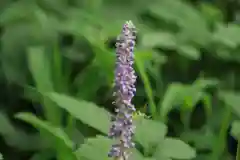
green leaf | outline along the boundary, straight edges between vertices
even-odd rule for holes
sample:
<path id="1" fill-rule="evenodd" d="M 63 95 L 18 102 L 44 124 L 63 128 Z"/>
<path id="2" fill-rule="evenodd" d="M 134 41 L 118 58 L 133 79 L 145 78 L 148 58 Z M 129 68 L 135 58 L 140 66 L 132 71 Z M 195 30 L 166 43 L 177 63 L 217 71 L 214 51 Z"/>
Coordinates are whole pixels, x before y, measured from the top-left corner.
<path id="1" fill-rule="evenodd" d="M 28 40 L 28 33 L 27 33 L 30 27 L 26 24 L 17 24 L 12 27 L 6 27 L 5 31 L 4 31 L 1 39 L 2 39 L 1 51 L 2 59 L 1 57 L 2 67 L 5 76 L 9 82 L 13 82 L 21 85 L 26 83 L 27 79 L 27 76 L 26 78 L 28 72 L 26 64 L 25 51 L 25 46 Z M 20 40 L 24 38 L 24 42 Z"/>
<path id="2" fill-rule="evenodd" d="M 175 48 L 177 44 L 176 43 L 176 39 L 174 35 L 167 32 L 155 32 L 151 33 L 148 33 L 144 34 L 143 39 L 142 37 L 142 42 L 141 42 L 144 47 L 155 48 L 153 47 L 158 47 L 169 48 L 167 49 L 171 48 Z"/>
<path id="3" fill-rule="evenodd" d="M 202 100 L 207 96 L 205 92 L 204 91 L 207 87 L 212 86 L 216 86 L 218 83 L 219 82 L 213 79 L 198 79 L 191 85 L 185 85 L 178 83 L 173 83 L 169 85 L 167 90 L 162 101 L 163 102 L 159 102 L 158 106 L 160 109 L 160 114 L 163 119 L 166 119 L 166 117 L 171 109 L 176 106 L 179 105 L 181 105 L 186 108 L 184 109 L 189 109 L 191 110 L 196 105 L 199 100 Z M 210 108 L 206 108 L 208 112 L 210 109 Z M 210 106 L 205 106 L 208 107 Z"/>
<path id="4" fill-rule="evenodd" d="M 98 130 L 107 135 L 108 134 L 109 128 L 111 125 L 110 117 L 110 113 L 103 109 L 104 108 L 99 108 L 98 106 L 93 103 L 82 100 L 77 100 L 68 96 L 60 94 L 54 93 L 50 93 L 49 96 L 51 100 L 52 100 L 59 105 L 59 107 L 63 108 L 77 119 L 80 120 L 84 123 Z M 150 120 L 142 119 L 138 121 L 136 121 L 136 134 L 135 136 L 137 141 L 147 147 L 152 144 L 155 144 L 157 140 L 161 140 L 165 135 L 167 130 L 165 125 L 160 122 L 152 121 Z M 148 135 L 150 136 L 145 136 Z"/>
<path id="5" fill-rule="evenodd" d="M 158 17 L 163 23 L 175 25 L 174 28 L 178 28 L 179 32 L 176 36 L 178 42 L 182 44 L 192 43 L 193 42 L 198 44 L 202 46 L 208 45 L 211 39 L 211 33 L 208 28 L 206 21 L 200 12 L 196 9 L 187 4 L 185 1 L 163 0 L 159 1 L 156 1 L 152 3 L 151 2 L 151 7 L 147 7 L 149 10 L 153 15 Z"/>
<path id="6" fill-rule="evenodd" d="M 231 48 L 236 48 L 240 43 L 240 37 L 236 35 L 239 35 L 240 33 L 240 27 L 238 25 L 234 24 L 228 24 L 227 26 L 223 25 L 219 25 L 218 28 L 213 37 L 214 42 L 215 42 L 221 45 L 223 44 L 224 45 Z M 223 46 L 218 46 L 221 47 Z"/>
<path id="7" fill-rule="evenodd" d="M 150 107 L 150 111 L 154 118 L 155 118 L 156 112 L 156 107 L 155 103 L 153 99 L 153 92 L 150 81 L 147 74 L 146 75 L 146 70 L 144 66 L 144 62 L 150 60 L 152 55 L 151 53 L 144 54 L 144 52 L 142 53 L 143 52 L 138 52 L 135 57 L 135 60 L 137 68 L 140 74 L 140 76 L 144 84 L 145 92 L 146 92 Z"/>
<path id="8" fill-rule="evenodd" d="M 52 150 L 45 150 L 38 152 L 33 155 L 30 159 L 31 160 L 38 160 L 49 159 L 54 158 L 55 154 Z"/>
<path id="9" fill-rule="evenodd" d="M 219 8 L 213 4 L 206 3 L 202 3 L 201 2 L 200 7 L 201 12 L 207 21 L 211 23 L 218 22 L 222 21 L 223 19 L 223 14 L 221 10 L 219 9 L 221 8 Z"/>
<path id="10" fill-rule="evenodd" d="M 28 65 L 35 82 L 36 87 L 38 91 L 42 94 L 46 92 L 50 92 L 54 91 L 54 88 L 51 77 L 51 71 L 50 60 L 49 62 L 50 57 L 43 51 L 45 51 L 43 47 L 33 47 L 28 49 Z M 61 120 L 61 112 L 50 100 L 45 97 L 43 97 L 43 101 L 42 101 L 47 119 L 54 124 L 59 124 Z"/>
<path id="11" fill-rule="evenodd" d="M 185 94 L 186 93 L 184 98 L 185 102 L 185 106 L 184 107 L 191 109 L 201 100 L 204 100 L 206 104 L 207 102 L 207 93 L 203 92 L 209 87 L 216 87 L 218 83 L 218 81 L 214 79 L 197 79 L 190 87 L 186 86 L 185 90 Z M 206 106 L 207 111 L 210 111 L 211 107 L 210 109 L 209 106 Z"/>
<path id="12" fill-rule="evenodd" d="M 20 119 L 28 123 L 32 124 L 32 125 L 48 135 L 50 141 L 52 140 L 54 144 L 52 147 L 57 150 L 58 154 L 61 158 L 61 160 L 65 158 L 69 159 L 70 160 L 76 160 L 76 158 L 74 154 L 72 152 L 73 143 L 72 142 L 67 135 L 61 128 L 55 127 L 49 123 L 45 121 L 39 119 L 35 116 L 33 114 L 27 113 L 20 113 L 16 115 L 16 118 Z"/>
<path id="13" fill-rule="evenodd" d="M 167 132 L 167 128 L 165 124 L 164 124 L 159 121 L 155 121 L 141 118 L 136 120 L 136 129 L 135 133 L 136 133 L 134 137 L 135 137 L 136 141 L 137 141 L 145 148 L 143 149 L 149 150 L 163 140 Z"/>
<path id="14" fill-rule="evenodd" d="M 71 141 L 65 133 L 59 128 L 53 126 L 47 122 L 39 119 L 34 115 L 30 113 L 18 113 L 15 117 L 18 119 L 22 120 L 28 123 L 29 123 L 35 127 L 40 129 L 43 130 L 56 138 L 65 144 L 68 148 L 72 148 L 73 145 Z"/>
<path id="15" fill-rule="evenodd" d="M 34 151 L 39 150 L 45 147 L 45 143 L 42 142 L 40 137 L 38 135 L 28 134 L 21 130 L 13 126 L 9 119 L 4 113 L 0 112 L 0 133 L 1 135 L 4 139 L 7 144 L 8 145 L 16 148 L 22 151 Z"/>
<path id="16" fill-rule="evenodd" d="M 211 150 L 214 145 L 214 141 L 216 140 L 217 136 L 215 135 L 214 134 L 211 130 L 203 130 L 199 131 L 199 130 L 197 131 L 188 131 L 181 134 L 181 139 L 185 141 L 186 142 L 190 142 L 195 144 L 194 146 L 198 149 L 209 149 Z"/>
<path id="17" fill-rule="evenodd" d="M 0 17 L 1 20 L 0 21 L 1 24 L 10 24 L 18 21 L 19 20 L 31 20 L 33 17 L 29 15 L 33 15 L 34 13 L 34 9 L 36 9 L 36 5 L 33 5 L 33 3 L 27 3 L 23 1 L 20 2 L 17 2 L 13 3 L 4 9 L 3 12 Z M 17 16 L 18 15 L 20 16 Z"/>
<path id="18" fill-rule="evenodd" d="M 223 91 L 219 93 L 219 96 L 222 101 L 223 99 L 223 101 L 227 106 L 231 107 L 232 111 L 239 116 L 240 116 L 240 110 L 239 105 L 240 93 L 236 92 Z"/>
<path id="19" fill-rule="evenodd" d="M 182 94 L 184 90 L 184 86 L 182 84 L 178 83 L 174 83 L 169 85 L 165 94 L 162 101 L 163 102 L 159 102 L 158 107 L 160 111 L 160 117 L 164 119 L 164 120 L 166 119 L 169 112 L 176 104 L 179 104 L 179 101 L 182 100 L 184 95 Z"/>
<path id="20" fill-rule="evenodd" d="M 187 144 L 182 141 L 178 139 L 171 138 L 167 138 L 160 144 L 159 144 L 158 148 L 154 156 L 154 157 L 159 158 L 157 157 L 165 155 L 163 156 L 169 157 L 175 159 L 192 159 L 196 157 L 196 151 Z"/>
<path id="21" fill-rule="evenodd" d="M 96 99 L 97 94 L 96 94 L 98 89 L 107 81 L 104 80 L 105 81 L 99 81 L 99 79 L 103 80 L 103 78 L 104 78 L 101 74 L 101 70 L 96 66 L 92 64 L 93 65 L 90 65 L 82 72 L 78 75 L 74 81 L 74 86 L 77 88 L 79 88 L 77 95 L 77 97 L 78 97 L 85 100 L 94 100 L 95 97 Z"/>
<path id="22" fill-rule="evenodd" d="M 82 100 L 77 100 L 68 96 L 60 94 L 54 93 L 50 93 L 49 96 L 49 98 L 53 101 L 60 107 L 64 109 L 72 115 L 77 119 L 81 120 L 83 123 L 87 124 L 92 127 L 102 132 L 103 133 L 107 134 L 109 129 L 110 123 L 110 113 L 109 113 L 105 110 L 103 108 L 99 108 L 98 106 L 93 103 Z"/>
<path id="23" fill-rule="evenodd" d="M 200 52 L 194 47 L 193 46 L 185 45 L 183 46 L 181 45 L 177 47 L 177 51 L 182 55 L 192 60 L 199 60 L 200 56 Z"/>
<path id="24" fill-rule="evenodd" d="M 114 57 L 115 53 L 113 52 L 111 52 L 105 48 L 102 44 L 95 44 L 95 46 L 93 48 L 96 54 L 94 62 L 96 63 L 101 70 L 105 73 L 107 77 L 108 83 L 111 84 L 111 83 L 114 78 Z"/>
<path id="25" fill-rule="evenodd" d="M 45 53 L 44 52 L 44 48 L 40 47 L 32 47 L 34 48 L 29 48 L 28 60 L 29 68 L 31 72 L 36 83 L 36 85 L 38 89 L 40 92 L 44 92 L 48 91 L 48 92 L 53 90 L 53 86 L 51 82 L 51 72 L 50 67 L 49 60 Z"/>
<path id="26" fill-rule="evenodd" d="M 18 129 L 14 133 L 10 135 L 10 134 L 5 137 L 5 139 L 6 143 L 10 146 L 12 146 L 19 149 L 19 150 L 26 151 L 38 151 L 42 149 L 45 149 L 47 145 L 46 141 L 43 141 L 41 137 L 40 138 L 38 134 L 28 134 L 23 131 Z"/>
<path id="27" fill-rule="evenodd" d="M 69 77 L 65 75 L 67 74 L 65 72 L 64 74 L 62 67 L 63 69 L 63 57 L 60 51 L 58 46 L 55 46 L 52 56 L 52 62 L 51 66 L 53 75 L 52 75 L 54 87 L 58 92 L 67 92 L 68 88 L 67 89 L 68 81 Z"/>
<path id="28" fill-rule="evenodd" d="M 5 113 L 0 112 L 0 134 L 2 134 L 4 136 L 10 135 L 14 134 L 15 130 L 14 126 L 12 124 L 7 116 L 8 115 L 3 114 Z"/>
<path id="29" fill-rule="evenodd" d="M 240 137 L 240 121 L 236 120 L 232 122 L 231 134 L 237 139 L 239 139 Z"/>
<path id="30" fill-rule="evenodd" d="M 86 142 L 86 143 L 81 146 L 76 152 L 77 157 L 80 159 L 82 157 L 86 158 L 90 160 L 100 160 L 98 159 L 105 160 L 109 160 L 113 159 L 108 157 L 108 152 L 110 151 L 111 147 L 114 143 L 114 141 L 102 136 L 98 136 L 95 138 L 89 138 Z M 143 160 L 143 157 L 137 150 L 133 149 L 132 151 L 133 153 L 130 159 Z"/>

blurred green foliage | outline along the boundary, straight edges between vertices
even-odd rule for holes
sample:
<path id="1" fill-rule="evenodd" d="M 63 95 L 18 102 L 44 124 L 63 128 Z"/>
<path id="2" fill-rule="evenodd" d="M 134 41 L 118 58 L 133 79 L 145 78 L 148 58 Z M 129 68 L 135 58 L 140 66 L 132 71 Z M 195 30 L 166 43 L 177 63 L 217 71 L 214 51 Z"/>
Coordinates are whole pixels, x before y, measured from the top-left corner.
<path id="1" fill-rule="evenodd" d="M 138 30 L 138 41 L 135 53 L 135 68 L 138 74 L 137 91 L 134 102 L 137 108 L 149 116 L 135 115 L 136 131 L 135 139 L 137 146 L 133 153 L 133 160 L 166 160 L 179 159 L 224 160 L 231 158 L 226 149 L 226 133 L 229 125 L 233 120 L 232 135 L 238 139 L 240 132 L 239 120 L 240 110 L 238 106 L 240 83 L 238 83 L 240 70 L 240 56 L 238 56 L 240 49 L 240 27 L 237 20 L 237 10 L 234 10 L 234 1 L 209 1 L 155 0 L 151 1 L 139 0 L 122 1 L 112 0 L 30 0 L 1 0 L 0 5 L 0 64 L 0 85 L 2 89 L 0 99 L 0 132 L 2 145 L 0 151 L 6 160 L 20 160 L 24 159 L 37 160 L 108 160 L 107 153 L 112 143 L 106 136 L 110 125 L 110 116 L 113 112 L 112 86 L 114 71 L 114 44 L 116 37 L 120 32 L 122 25 L 126 20 L 132 20 Z"/>

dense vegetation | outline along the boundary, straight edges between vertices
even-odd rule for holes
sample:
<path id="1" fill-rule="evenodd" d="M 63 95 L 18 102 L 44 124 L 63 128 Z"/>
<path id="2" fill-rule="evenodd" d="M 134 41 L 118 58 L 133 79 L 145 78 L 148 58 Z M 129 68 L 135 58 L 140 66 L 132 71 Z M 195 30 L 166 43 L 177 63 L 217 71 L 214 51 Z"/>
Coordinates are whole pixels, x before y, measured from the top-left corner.
<path id="1" fill-rule="evenodd" d="M 169 160 L 173 159 L 218 160 L 226 160 L 236 156 L 236 141 L 240 133 L 240 109 L 238 103 L 240 99 L 240 75 L 240 55 L 240 28 L 237 14 L 239 3 L 235 0 L 228 1 L 218 0 L 212 1 L 156 0 L 150 1 L 140 0 L 1 0 L 0 5 L 0 60 L 1 65 L 0 70 L 0 128 L 1 142 L 0 151 L 4 160 L 108 160 L 107 154 L 112 143 L 106 136 L 110 126 L 110 113 L 114 113 L 113 99 L 112 94 L 113 84 L 116 36 L 120 33 L 123 23 L 127 20 L 132 20 L 137 27 L 137 46 L 135 52 L 135 68 L 138 74 L 137 91 L 134 102 L 138 111 L 134 116 L 137 127 L 135 138 L 136 146 L 131 160 Z"/>

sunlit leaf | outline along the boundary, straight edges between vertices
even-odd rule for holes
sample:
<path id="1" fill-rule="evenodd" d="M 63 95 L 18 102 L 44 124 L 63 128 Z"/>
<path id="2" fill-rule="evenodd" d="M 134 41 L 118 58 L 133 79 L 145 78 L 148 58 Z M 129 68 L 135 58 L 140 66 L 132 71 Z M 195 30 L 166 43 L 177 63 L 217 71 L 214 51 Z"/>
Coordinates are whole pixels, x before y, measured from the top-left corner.
<path id="1" fill-rule="evenodd" d="M 47 122 L 39 119 L 37 117 L 30 113 L 18 113 L 16 116 L 16 118 L 20 119 L 26 122 L 31 124 L 36 127 L 40 129 L 42 129 L 49 133 L 53 136 L 62 141 L 67 146 L 68 146 L 70 149 L 73 145 L 71 141 L 65 133 L 59 128 L 53 126 Z"/>
<path id="2" fill-rule="evenodd" d="M 49 138 L 46 140 L 51 141 L 54 143 L 52 147 L 54 147 L 56 148 L 58 152 L 58 156 L 61 156 L 61 158 L 66 158 L 72 160 L 76 160 L 76 158 L 74 154 L 72 152 L 73 143 L 72 142 L 64 131 L 60 128 L 56 127 L 52 125 L 48 122 L 38 119 L 37 117 L 32 114 L 28 113 L 18 113 L 16 116 L 16 118 L 20 119 L 26 122 L 31 124 L 35 127 L 37 128 L 44 133 L 46 133 L 50 139 Z"/>
<path id="3" fill-rule="evenodd" d="M 238 25 L 232 24 L 230 24 L 226 26 L 220 25 L 219 24 L 218 28 L 213 37 L 214 41 L 218 43 L 223 44 L 227 46 L 232 48 L 236 48 L 240 43 L 240 37 L 238 36 L 236 36 L 240 33 L 240 29 Z"/>
<path id="4" fill-rule="evenodd" d="M 166 138 L 158 147 L 158 148 L 154 156 L 154 157 L 158 158 L 156 157 L 164 155 L 167 157 L 173 158 L 176 159 L 192 159 L 196 157 L 196 151 L 187 144 L 182 141 L 178 139 L 170 138 Z"/>
<path id="5" fill-rule="evenodd" d="M 143 46 L 151 48 L 156 47 L 171 48 L 175 48 L 177 44 L 176 43 L 176 37 L 172 34 L 166 32 L 160 33 L 162 32 L 155 32 L 157 33 L 153 32 L 155 33 L 149 33 L 144 35 L 142 39 L 142 42 L 141 42 Z"/>
<path id="6" fill-rule="evenodd" d="M 77 157 L 78 155 L 79 160 L 83 157 L 92 160 L 100 160 L 98 159 L 104 160 L 108 160 L 113 159 L 108 157 L 108 152 L 110 151 L 111 147 L 114 143 L 115 142 L 105 137 L 101 136 L 97 136 L 96 138 L 91 138 L 87 140 L 85 144 L 83 144 L 76 152 Z M 131 155 L 131 159 L 143 160 L 143 156 L 136 150 L 134 149 L 132 150 L 133 154 Z"/>
<path id="7" fill-rule="evenodd" d="M 72 115 L 76 118 L 80 120 L 84 123 L 106 134 L 107 134 L 109 129 L 110 123 L 110 113 L 109 113 L 105 110 L 103 108 L 99 108 L 96 104 L 82 100 L 77 100 L 71 97 L 64 95 L 55 93 L 51 93 L 50 95 L 49 93 L 49 98 L 53 101 L 60 107 L 66 110 Z"/>
<path id="8" fill-rule="evenodd" d="M 157 144 L 163 140 L 167 132 L 167 127 L 162 123 L 158 121 L 155 121 L 141 118 L 137 120 L 136 121 L 136 132 L 135 137 L 136 141 L 138 141 L 146 150 L 150 150 L 152 146 L 153 147 L 157 145 Z"/>

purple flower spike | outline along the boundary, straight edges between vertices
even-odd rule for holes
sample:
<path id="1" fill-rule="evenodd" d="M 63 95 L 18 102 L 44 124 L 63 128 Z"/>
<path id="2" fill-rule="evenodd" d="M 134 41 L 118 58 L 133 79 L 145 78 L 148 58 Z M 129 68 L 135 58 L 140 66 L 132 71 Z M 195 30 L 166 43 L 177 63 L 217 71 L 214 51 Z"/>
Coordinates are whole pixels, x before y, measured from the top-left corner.
<path id="1" fill-rule="evenodd" d="M 113 122 L 109 132 L 109 137 L 118 140 L 118 144 L 114 144 L 111 149 L 109 153 L 109 157 L 112 157 L 118 160 L 127 160 L 130 153 L 129 149 L 134 147 L 134 143 L 132 141 L 132 137 L 134 133 L 135 126 L 133 124 L 132 115 L 135 110 L 134 106 L 131 102 L 136 90 L 135 86 L 136 78 L 135 72 L 133 68 L 134 58 L 134 54 L 133 52 L 135 44 L 136 34 L 136 29 L 134 25 L 133 25 L 131 21 L 127 21 L 124 25 L 121 33 L 118 38 L 118 41 L 116 45 L 117 49 L 116 50 L 116 58 L 115 79 L 114 83 L 115 85 L 115 89 L 114 96 L 116 96 L 116 99 L 114 103 L 117 107 L 116 109 L 117 115 L 113 118 Z"/>

